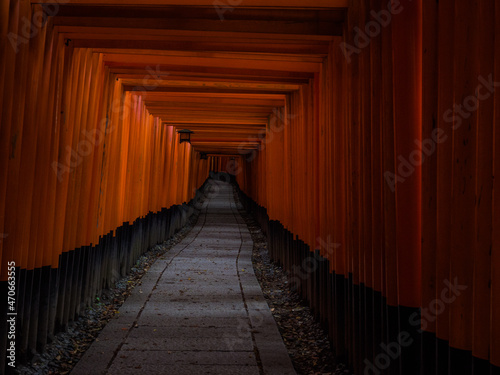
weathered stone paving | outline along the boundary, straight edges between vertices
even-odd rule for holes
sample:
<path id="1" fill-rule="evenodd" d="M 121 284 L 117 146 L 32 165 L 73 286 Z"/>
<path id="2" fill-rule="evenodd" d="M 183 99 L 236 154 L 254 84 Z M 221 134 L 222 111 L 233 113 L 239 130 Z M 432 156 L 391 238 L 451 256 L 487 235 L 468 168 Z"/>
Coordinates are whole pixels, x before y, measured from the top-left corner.
<path id="1" fill-rule="evenodd" d="M 220 182 L 214 182 L 215 193 L 205 202 L 197 224 L 183 241 L 174 247 L 154 264 L 121 308 L 117 317 L 108 324 L 74 369 L 71 374 L 176 374 L 296 374 L 278 330 L 253 271 L 251 257 L 253 244 L 247 227 L 236 209 L 231 185 Z"/>

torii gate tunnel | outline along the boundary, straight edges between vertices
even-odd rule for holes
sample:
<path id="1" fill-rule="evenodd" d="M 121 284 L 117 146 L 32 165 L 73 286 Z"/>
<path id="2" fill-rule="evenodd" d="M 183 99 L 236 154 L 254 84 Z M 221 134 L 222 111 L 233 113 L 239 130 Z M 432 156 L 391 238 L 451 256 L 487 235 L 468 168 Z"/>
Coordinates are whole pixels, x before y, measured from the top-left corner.
<path id="1" fill-rule="evenodd" d="M 1 369 L 7 369 L 13 352 L 19 362 L 40 350 L 94 301 L 97 294 L 124 275 L 144 251 L 174 234 L 194 211 L 190 203 L 211 173 L 226 172 L 239 187 L 241 200 L 255 214 L 267 235 L 271 257 L 289 272 L 291 283 L 308 300 L 321 323 L 327 328 L 337 356 L 347 362 L 355 374 L 500 374 L 500 2 L 488 0 L 314 0 L 1 0 L 0 5 L 0 149 Z M 190 141 L 179 143 L 181 129 L 191 130 Z"/>

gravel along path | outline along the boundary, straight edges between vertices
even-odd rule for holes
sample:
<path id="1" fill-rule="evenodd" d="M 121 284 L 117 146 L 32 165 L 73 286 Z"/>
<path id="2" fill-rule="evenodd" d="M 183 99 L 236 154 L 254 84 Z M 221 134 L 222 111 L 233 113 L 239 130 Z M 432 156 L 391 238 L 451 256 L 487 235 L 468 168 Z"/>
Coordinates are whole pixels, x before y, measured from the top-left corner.
<path id="1" fill-rule="evenodd" d="M 272 264 L 267 251 L 267 241 L 259 225 L 250 214 L 239 205 L 239 213 L 244 219 L 250 231 L 254 244 L 252 261 L 257 278 L 285 343 L 297 374 L 302 375 L 346 375 L 351 374 L 344 364 L 337 362 L 327 335 L 313 316 L 310 309 L 300 296 L 289 288 L 287 274 L 282 268 Z M 236 190 L 235 198 L 238 203 L 238 195 Z"/>
<path id="2" fill-rule="evenodd" d="M 44 353 L 38 354 L 27 364 L 18 366 L 16 370 L 18 374 L 35 375 L 68 375 L 79 360 L 91 345 L 108 322 L 116 316 L 118 310 L 135 287 L 141 284 L 141 279 L 155 261 L 184 239 L 196 223 L 200 214 L 200 210 L 196 210 L 185 226 L 171 238 L 163 243 L 154 247 L 140 257 L 132 269 L 130 274 L 116 283 L 114 288 L 107 290 L 103 290 L 101 296 L 96 299 L 94 305 L 75 321 L 70 323 L 67 331 L 58 333 L 54 338 L 53 342 L 47 345 Z"/>

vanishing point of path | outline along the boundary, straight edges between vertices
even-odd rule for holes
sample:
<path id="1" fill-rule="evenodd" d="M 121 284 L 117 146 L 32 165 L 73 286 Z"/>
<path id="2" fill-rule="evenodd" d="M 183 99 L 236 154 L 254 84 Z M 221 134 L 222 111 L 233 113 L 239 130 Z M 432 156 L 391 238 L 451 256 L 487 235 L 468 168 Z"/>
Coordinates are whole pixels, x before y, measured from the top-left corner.
<path id="1" fill-rule="evenodd" d="M 229 374 L 233 375 L 260 374 L 296 374 L 277 327 L 253 271 L 251 257 L 253 244 L 247 227 L 237 210 L 231 185 L 220 182 L 214 182 L 217 193 L 205 201 L 197 223 L 188 235 L 153 265 L 120 309 L 116 319 L 110 321 L 73 370 L 72 375 L 105 374 L 176 374 Z"/>

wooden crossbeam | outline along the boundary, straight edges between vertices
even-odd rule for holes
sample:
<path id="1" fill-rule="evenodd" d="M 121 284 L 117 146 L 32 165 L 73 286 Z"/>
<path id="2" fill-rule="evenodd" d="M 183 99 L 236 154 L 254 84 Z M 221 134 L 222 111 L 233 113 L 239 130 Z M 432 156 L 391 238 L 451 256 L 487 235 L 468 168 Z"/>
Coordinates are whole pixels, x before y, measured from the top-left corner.
<path id="1" fill-rule="evenodd" d="M 124 67 L 129 66 L 166 66 L 173 65 L 181 66 L 189 72 L 189 67 L 207 67 L 229 69 L 239 69 L 247 67 L 253 70 L 271 70 L 289 72 L 319 72 L 321 65 L 317 62 L 303 62 L 291 61 L 285 64 L 281 61 L 241 59 L 232 59 L 224 58 L 172 56 L 144 55 L 139 55 L 124 53 L 104 53 L 103 58 L 107 65 Z"/>
<path id="2" fill-rule="evenodd" d="M 71 4 L 78 4 L 98 6 L 106 5 L 135 6 L 168 6 L 197 6 L 214 7 L 213 0 L 102 0 L 71 0 Z M 256 7 L 269 8 L 278 7 L 301 8 L 347 8 L 348 4 L 348 0 L 316 0 L 313 4 L 308 0 L 245 0 L 244 7 Z M 31 0 L 31 4 L 58 4 L 62 2 L 61 0 Z"/>

